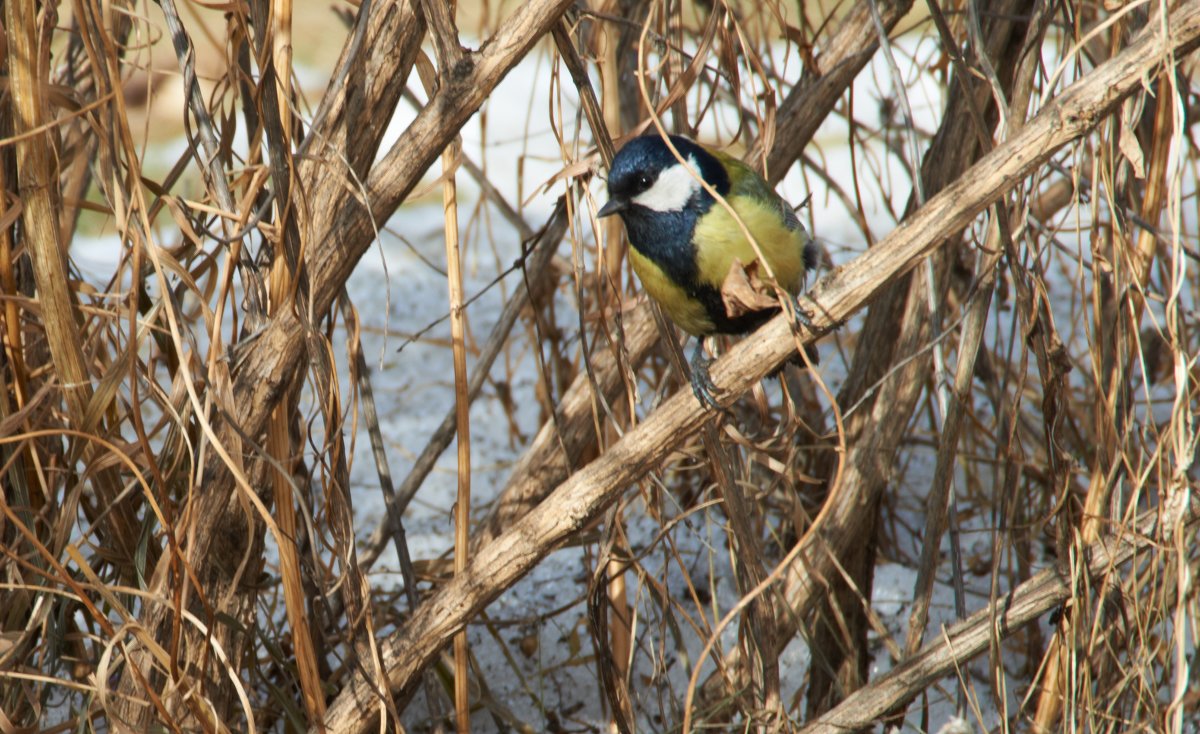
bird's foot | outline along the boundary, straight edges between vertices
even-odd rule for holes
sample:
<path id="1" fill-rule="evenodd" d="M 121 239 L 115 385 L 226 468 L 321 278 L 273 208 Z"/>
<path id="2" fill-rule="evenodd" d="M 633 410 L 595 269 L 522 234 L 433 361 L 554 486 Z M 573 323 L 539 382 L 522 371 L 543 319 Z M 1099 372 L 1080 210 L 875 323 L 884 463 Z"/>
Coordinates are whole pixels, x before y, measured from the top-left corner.
<path id="1" fill-rule="evenodd" d="M 818 338 L 825 334 L 828 330 L 821 330 L 812 322 L 813 314 L 801 306 L 799 296 L 793 295 L 790 303 L 793 332 L 801 336 L 806 332 Z M 803 354 L 792 358 L 793 363 L 803 367 L 806 362 L 813 365 L 820 364 L 819 355 L 815 343 L 808 343 L 804 348 L 804 352 L 807 357 L 806 361 Z"/>
<path id="2" fill-rule="evenodd" d="M 819 336 L 820 332 L 813 322 L 813 314 L 802 306 L 798 295 L 791 295 L 790 305 L 793 325 L 796 331 L 802 329 Z"/>
<path id="3" fill-rule="evenodd" d="M 703 339 L 699 339 L 690 363 L 690 380 L 693 391 L 697 399 L 704 407 L 714 410 L 721 410 L 720 406 L 716 399 L 718 389 L 711 379 L 708 369 L 713 360 L 705 355 L 704 350 Z"/>

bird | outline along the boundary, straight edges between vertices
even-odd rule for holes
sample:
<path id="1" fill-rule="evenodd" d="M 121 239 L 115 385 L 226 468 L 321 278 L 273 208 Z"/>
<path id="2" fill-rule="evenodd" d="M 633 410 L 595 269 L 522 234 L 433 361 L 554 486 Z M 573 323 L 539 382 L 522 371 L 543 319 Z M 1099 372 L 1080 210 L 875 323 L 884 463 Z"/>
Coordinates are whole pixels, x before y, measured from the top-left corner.
<path id="1" fill-rule="evenodd" d="M 632 266 L 647 293 L 677 326 L 698 339 L 691 361 L 691 385 L 698 400 L 708 408 L 719 408 L 704 351 L 704 338 L 716 334 L 743 334 L 757 329 L 781 309 L 777 306 L 757 309 L 731 316 L 722 297 L 722 286 L 736 259 L 748 267 L 757 261 L 757 253 L 729 209 L 735 211 L 755 241 L 777 283 L 794 299 L 801 291 L 806 273 L 816 268 L 817 246 L 790 206 L 757 172 L 736 158 L 679 135 L 648 134 L 630 139 L 613 158 L 607 178 L 608 199 L 598 212 L 599 217 L 618 215 L 623 220 L 630 245 Z M 698 180 L 702 179 L 729 204 L 727 209 Z M 803 318 L 801 309 L 793 311 Z"/>

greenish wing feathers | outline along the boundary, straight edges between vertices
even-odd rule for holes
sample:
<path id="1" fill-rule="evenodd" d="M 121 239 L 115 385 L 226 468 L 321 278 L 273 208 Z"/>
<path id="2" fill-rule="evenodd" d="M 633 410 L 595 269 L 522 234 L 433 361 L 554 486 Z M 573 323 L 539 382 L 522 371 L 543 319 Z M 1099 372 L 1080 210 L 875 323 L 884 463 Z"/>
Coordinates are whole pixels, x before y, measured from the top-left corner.
<path id="1" fill-rule="evenodd" d="M 744 162 L 721 152 L 720 157 L 725 164 L 730 175 L 732 196 L 744 195 L 758 200 L 774 202 L 783 217 L 785 226 L 790 230 L 803 230 L 802 224 L 790 204 L 773 189 Z"/>
<path id="2" fill-rule="evenodd" d="M 750 213 L 748 224 L 763 248 L 768 260 L 785 287 L 792 292 L 798 292 L 808 259 L 806 250 L 811 240 L 792 207 L 760 176 L 741 160 L 722 152 L 715 152 L 730 176 L 729 200 L 742 200 L 742 204 L 737 206 L 744 218 Z M 745 202 L 756 202 L 758 206 L 747 206 Z M 769 211 L 773 216 L 765 216 Z"/>

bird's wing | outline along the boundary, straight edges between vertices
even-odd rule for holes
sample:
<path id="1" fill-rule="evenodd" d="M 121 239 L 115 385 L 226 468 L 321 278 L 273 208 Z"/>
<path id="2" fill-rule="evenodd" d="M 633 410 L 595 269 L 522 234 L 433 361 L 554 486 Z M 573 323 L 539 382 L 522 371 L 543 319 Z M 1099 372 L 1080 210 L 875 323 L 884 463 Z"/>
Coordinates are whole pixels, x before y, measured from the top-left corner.
<path id="1" fill-rule="evenodd" d="M 760 201 L 773 203 L 779 212 L 785 227 L 792 231 L 804 231 L 804 227 L 792 207 L 758 174 L 746 164 L 740 160 L 721 152 L 719 156 L 725 164 L 730 175 L 732 196 L 747 196 Z"/>
<path id="2" fill-rule="evenodd" d="M 792 231 L 804 229 L 794 209 L 780 196 L 776 195 L 777 202 L 782 212 L 785 222 L 785 226 Z"/>
<path id="3" fill-rule="evenodd" d="M 740 160 L 722 153 L 723 159 L 730 173 L 731 183 L 731 196 L 741 195 L 765 202 L 773 202 L 780 214 L 784 228 L 798 236 L 801 243 L 802 261 L 805 271 L 812 272 L 817 268 L 820 258 L 818 246 L 800 220 L 792 206 L 752 169 Z"/>

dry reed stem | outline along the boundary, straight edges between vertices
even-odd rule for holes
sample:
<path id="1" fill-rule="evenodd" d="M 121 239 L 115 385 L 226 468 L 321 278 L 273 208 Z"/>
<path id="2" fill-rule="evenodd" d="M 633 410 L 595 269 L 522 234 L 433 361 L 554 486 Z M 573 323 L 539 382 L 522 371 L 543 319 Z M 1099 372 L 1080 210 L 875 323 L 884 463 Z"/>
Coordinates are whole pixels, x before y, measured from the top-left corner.
<path id="1" fill-rule="evenodd" d="M 451 313 L 451 331 L 456 407 L 458 492 L 455 503 L 454 570 L 457 575 L 463 573 L 467 565 L 470 543 L 471 484 L 469 390 L 466 360 L 466 324 L 457 218 L 457 194 L 454 172 L 457 166 L 458 144 L 449 146 L 443 155 L 444 185 L 444 206 L 448 284 Z M 468 643 L 465 629 L 454 637 L 456 722 L 458 731 L 464 734 L 470 731 L 470 692 L 468 672 Z M 452 60 L 443 56 L 443 63 Z"/>
<path id="2" fill-rule="evenodd" d="M 769 182 L 778 183 L 812 138 L 819 126 L 872 57 L 878 46 L 878 37 L 874 30 L 871 14 L 871 0 L 859 0 L 849 10 L 816 59 L 820 73 L 805 75 L 779 107 L 777 118 L 781 121 L 775 132 L 775 146 L 764 148 L 762 139 L 756 140 L 746 159 L 756 166 L 766 150 L 766 163 L 763 167 Z M 890 32 L 912 8 L 912 0 L 892 0 L 880 3 L 879 12 L 884 27 Z"/>
<path id="3" fill-rule="evenodd" d="M 750 693 L 748 709 L 754 718 L 777 722 L 784 718 L 780 690 L 778 657 L 781 649 L 778 643 L 772 596 L 754 594 L 750 599 L 748 613 L 742 620 L 739 632 L 750 658 L 750 685 L 742 688 Z M 707 424 L 701 427 L 700 436 L 711 471 L 722 497 L 726 515 L 729 520 L 738 561 L 736 566 L 739 591 L 743 597 L 762 585 L 766 576 L 765 565 L 758 533 L 752 529 L 748 504 L 741 488 L 732 479 L 731 453 L 724 450 L 714 425 Z M 650 118 L 653 128 L 663 137 L 671 153 L 705 191 L 727 210 L 764 267 L 768 281 L 775 282 L 775 276 L 746 224 L 715 187 L 704 179 L 673 145 L 658 113 L 652 111 Z M 647 88 L 646 37 L 655 14 L 647 14 L 637 48 L 637 87 L 645 108 L 655 109 Z M 669 356 L 678 375 L 691 375 L 677 341 L 669 338 Z M 662 321 L 659 330 L 665 334 L 673 334 L 673 328 Z M 682 124 L 682 117 L 676 116 L 675 126 Z M 663 318 L 656 308 L 656 320 Z"/>
<path id="4" fill-rule="evenodd" d="M 596 442 L 595 424 L 598 400 L 612 402 L 628 388 L 626 369 L 638 369 L 656 345 L 659 333 L 647 303 L 624 314 L 619 354 L 606 350 L 594 351 L 591 375 L 580 374 L 559 398 L 554 417 L 545 422 L 515 466 L 508 481 L 492 505 L 491 511 L 475 536 L 476 550 L 498 538 L 510 526 L 540 504 L 550 492 L 580 467 L 582 455 Z"/>
<path id="5" fill-rule="evenodd" d="M 949 516 L 954 500 L 951 483 L 966 411 L 995 285 L 1001 240 L 1011 243 L 1011 225 L 1001 227 L 1001 221 L 1008 219 L 1007 207 L 999 204 L 992 211 L 993 228 L 989 229 L 983 251 L 996 253 L 977 267 L 973 298 L 963 325 L 954 380 L 954 399 L 950 402 L 940 436 L 932 490 L 927 501 L 928 511 L 914 590 L 914 603 L 909 615 L 906 650 L 910 655 L 917 650 L 925 633 L 937 566 L 940 540 L 949 522 L 951 533 L 957 532 Z M 1045 3 L 1039 3 L 1026 30 L 1026 40 L 1018 55 L 1019 61 L 1010 89 L 996 88 L 994 94 L 997 100 L 1011 98 L 1003 123 L 1007 134 L 1019 130 L 1024 124 L 1036 63 L 1033 55 L 1040 46 L 1044 33 Z M 991 149 L 991 136 L 966 82 L 969 76 L 966 62 L 958 51 L 941 11 L 934 4 L 930 12 L 943 42 L 951 51 L 956 78 L 963 91 L 981 150 Z M 956 579 L 961 575 L 961 569 L 956 569 Z"/>
<path id="6" fill-rule="evenodd" d="M 271 472 L 274 501 L 274 510 L 280 530 L 279 545 L 279 568 L 304 706 L 310 719 L 316 721 L 324 720 L 325 702 L 314 642 L 314 631 L 310 624 L 303 584 L 297 539 L 297 527 L 292 468 L 293 449 L 291 438 L 293 406 L 281 405 L 276 408 L 269 422 L 266 449 L 278 468 Z M 286 263 L 280 259 L 272 271 L 270 281 L 272 303 L 286 303 L 290 280 Z"/>
<path id="7" fill-rule="evenodd" d="M 443 186 L 443 210 L 450 311 L 450 322 L 455 392 L 455 422 L 457 438 L 457 495 L 454 507 L 454 574 L 461 574 L 466 568 L 470 546 L 471 487 L 470 390 L 466 362 L 466 326 L 458 219 L 456 176 L 462 146 L 455 140 L 442 154 Z M 448 80 L 463 56 L 452 16 L 455 5 L 432 0 L 424 0 L 423 11 L 437 52 L 438 72 L 436 83 L 431 72 L 425 72 L 422 79 L 430 96 Z M 465 628 L 454 636 L 454 690 L 456 731 L 465 734 L 471 730 L 470 715 L 469 645 Z"/>

